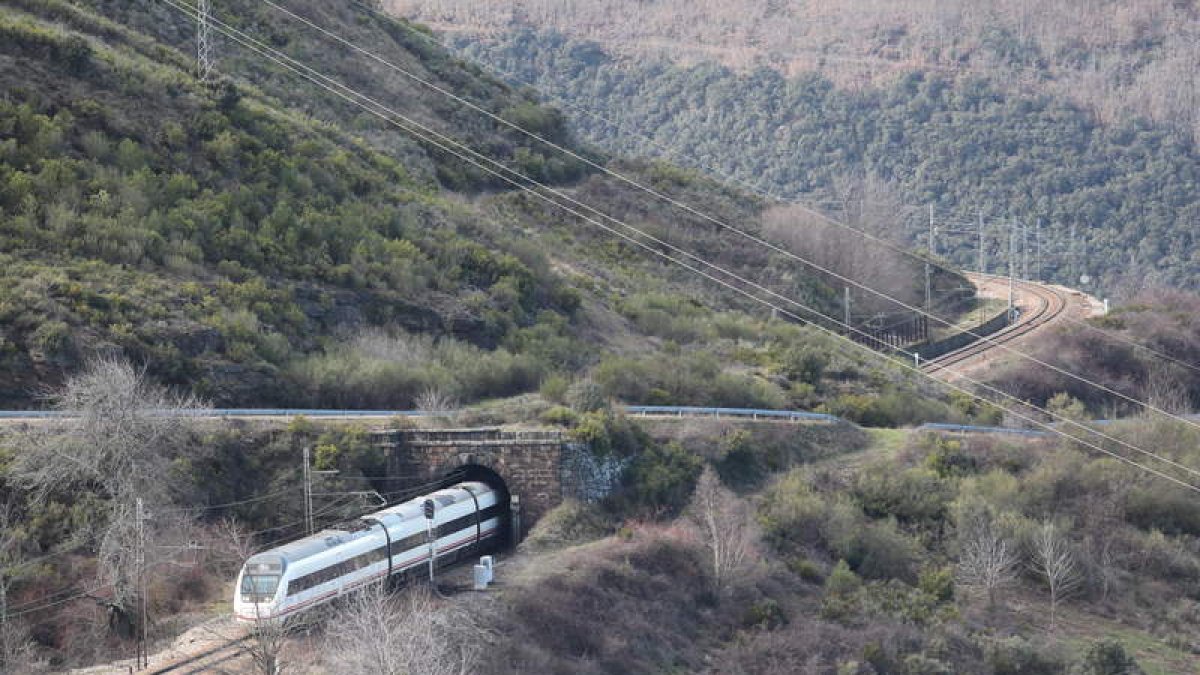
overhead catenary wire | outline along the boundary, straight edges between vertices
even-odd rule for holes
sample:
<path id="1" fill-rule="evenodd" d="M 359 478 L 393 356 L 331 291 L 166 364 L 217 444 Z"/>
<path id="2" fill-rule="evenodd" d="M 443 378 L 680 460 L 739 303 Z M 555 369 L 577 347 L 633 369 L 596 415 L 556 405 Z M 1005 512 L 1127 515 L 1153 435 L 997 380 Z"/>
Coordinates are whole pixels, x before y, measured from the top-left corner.
<path id="1" fill-rule="evenodd" d="M 270 0 L 260 0 L 265 4 L 309 26 L 345 46 L 492 119 L 654 197 L 750 241 L 853 286 L 948 327 L 954 327 L 953 322 L 839 273 L 754 234 L 720 220 L 654 188 L 641 183 L 509 121 L 498 115 L 438 86 L 302 17 Z M 1014 348 L 989 336 L 965 328 L 963 333 L 1003 351 L 1029 361 L 1133 404 L 1199 429 L 1200 424 L 1130 395 Z M 813 210 L 814 214 L 837 226 L 849 227 Z M 936 263 L 930 256 L 921 258 L 932 265 Z M 848 229 L 865 234 L 853 228 Z"/>
<path id="2" fill-rule="evenodd" d="M 575 216 L 652 253 L 739 294 L 800 321 L 806 321 L 803 317 L 693 266 L 631 236 L 615 230 L 592 218 L 580 213 L 534 189 L 481 163 L 472 157 L 456 151 L 433 138 L 425 137 L 404 124 L 363 102 L 371 99 L 325 76 L 252 38 L 248 42 L 237 37 L 242 32 L 235 29 L 228 31 L 222 23 L 220 29 L 225 35 L 271 61 L 290 70 L 320 87 L 436 147 Z M 1128 458 L 1090 442 L 1065 433 L 1051 425 L 1015 410 L 992 403 L 1010 414 L 1123 462 L 1141 469 L 1185 488 L 1200 492 L 1200 487 Z M 812 323 L 814 327 L 870 354 L 922 375 L 947 388 L 984 401 L 980 395 L 954 384 L 940 381 L 917 368 L 902 362 L 898 363 L 817 323 Z M 1109 436 L 1052 412 L 1037 408 L 1050 416 L 1150 457 L 1194 474 L 1198 473 L 1195 469 Z M 479 157 L 484 161 L 499 166 L 507 172 L 520 176 L 518 173 L 452 140 L 446 139 L 471 154 Z M 1018 399 L 993 387 L 963 376 L 969 381 L 983 389 L 987 389 L 1023 405 Z M 782 299 L 828 321 L 839 323 L 834 319 L 789 298 Z M 175 0 L 163 0 L 168 4 L 185 12 Z M 416 124 L 398 112 L 390 111 L 391 115 Z M 325 84 L 321 79 L 336 83 L 338 88 Z M 861 332 L 851 326 L 846 326 L 849 331 Z M 534 180 L 522 177 L 531 184 L 538 184 Z M 637 231 L 634 227 L 624 224 L 626 228 Z M 706 264 L 717 269 L 721 268 L 710 263 Z M 283 60 L 271 54 L 278 54 Z M 344 91 L 354 92 L 353 96 Z M 646 238 L 654 238 L 642 233 Z"/>
<path id="3" fill-rule="evenodd" d="M 231 502 L 191 507 L 167 507 L 154 509 L 153 513 L 170 513 L 201 512 L 226 509 L 228 508 L 266 501 L 293 494 L 293 490 L 280 490 L 268 494 Z"/>
<path id="4" fill-rule="evenodd" d="M 659 245 L 679 253 L 712 269 L 718 270 L 726 275 L 785 302 L 789 303 L 825 320 L 838 324 L 842 323 L 818 311 L 722 268 L 676 246 L 668 243 L 579 201 L 567 196 L 532 179 L 440 133 L 429 129 L 398 112 L 325 75 L 319 73 L 296 60 L 250 37 L 249 39 L 261 47 L 274 52 L 304 70 L 343 90 L 339 91 L 321 83 L 321 86 L 389 122 L 420 138 L 420 134 L 413 131 L 389 116 L 398 117 L 428 133 L 459 147 L 469 154 L 496 167 L 501 171 L 518 176 L 523 182 L 514 180 L 485 167 L 480 167 L 506 181 L 572 213 L 611 233 L 645 247 L 644 243 L 614 231 L 601 223 L 598 223 L 528 187 L 525 183 L 537 186 L 551 193 L 592 212 L 622 227 L 635 232 Z M 1157 459 L 1194 475 L 1200 476 L 1200 471 L 1170 459 L 1162 457 L 1120 439 L 1112 437 L 1090 428 L 1079 425 L 1075 422 L 1055 413 L 1047 413 L 1066 424 L 1075 424 L 1098 436 L 1117 443 L 1134 451 Z M 726 282 L 694 268 L 684 265 L 690 270 L 745 295 L 756 301 L 761 301 L 741 289 L 735 288 Z M 990 385 L 971 380 L 975 384 L 1019 404 L 1024 405 L 1019 399 Z M 366 101 L 387 112 L 387 115 L 362 105 L 361 101 Z M 869 338 L 866 333 L 854 327 L 843 324 L 849 330 Z M 462 156 L 438 143 L 434 143 L 439 147 L 465 160 Z M 912 353 L 899 348 L 900 352 L 912 357 Z M 648 246 L 647 249 L 657 254 L 662 253 Z M 279 60 L 263 54 L 278 64 Z M 243 34 L 239 31 L 232 29 L 236 33 Z M 802 317 L 795 317 L 803 322 Z"/>
<path id="5" fill-rule="evenodd" d="M 931 255 L 924 255 L 869 232 L 840 221 L 804 203 L 782 197 L 759 185 L 754 184 L 704 162 L 692 159 L 672 149 L 641 130 L 625 127 L 605 116 L 561 98 L 552 98 L 553 102 L 603 122 L 619 132 L 628 130 L 644 139 L 665 154 L 697 166 L 720 178 L 734 182 L 763 197 L 801 209 L 827 223 L 847 230 L 893 251 L 952 273 L 958 272 Z M 1158 358 L 1200 373 L 1200 366 L 1188 363 L 1151 347 L 1138 343 L 1115 332 L 1106 330 L 1064 314 L 1060 319 L 1125 343 Z M 376 55 L 349 42 L 327 30 L 269 0 L 262 1 L 336 40 L 426 85 L 441 90 L 434 84 L 426 82 Z M 398 21 L 395 16 L 355 0 L 354 4 L 369 13 L 402 27 L 412 35 L 439 47 L 443 46 L 436 38 L 414 28 L 406 22 Z M 592 167 L 596 165 L 547 139 L 542 138 L 502 118 L 451 93 L 456 100 L 554 148 L 588 162 Z M 521 80 L 511 74 L 492 68 L 502 79 Z M 620 176 L 605 169 L 611 175 Z"/>
<path id="6" fill-rule="evenodd" d="M 40 599 L 34 603 L 30 603 L 16 608 L 12 611 L 6 613 L 6 618 L 12 618 L 36 612 L 73 601 L 79 599 L 91 596 L 93 593 L 115 586 L 111 583 L 105 583 L 74 594 L 64 598 L 38 604 L 50 597 L 62 593 L 56 593 Z"/>

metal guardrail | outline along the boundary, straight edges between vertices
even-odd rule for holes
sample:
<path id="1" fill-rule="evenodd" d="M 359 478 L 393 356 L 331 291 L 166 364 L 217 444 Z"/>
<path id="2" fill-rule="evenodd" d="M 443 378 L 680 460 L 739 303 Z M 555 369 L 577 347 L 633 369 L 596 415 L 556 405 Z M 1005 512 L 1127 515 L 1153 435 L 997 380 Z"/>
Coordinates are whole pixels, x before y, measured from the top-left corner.
<path id="1" fill-rule="evenodd" d="M 627 414 L 636 415 L 698 416 L 711 417 L 735 417 L 757 419 L 783 419 L 834 422 L 843 421 L 838 417 L 830 414 L 785 410 L 682 406 L 626 406 L 622 408 Z M 408 417 L 441 416 L 453 413 L 410 410 L 341 410 L 307 409 L 227 408 L 205 411 L 204 416 L 217 417 L 294 417 L 301 416 L 319 418 L 344 417 L 390 417 L 399 416 Z M 0 411 L 0 419 L 44 419 L 69 417 L 61 411 L 32 411 Z"/>
<path id="2" fill-rule="evenodd" d="M 768 419 L 835 423 L 844 422 L 843 418 L 830 414 L 788 410 L 686 406 L 623 406 L 627 414 L 641 416 L 710 417 L 719 418 Z M 339 410 L 317 409 L 225 408 L 206 411 L 206 416 L 225 418 L 286 417 L 343 418 L 419 417 L 449 415 L 453 412 L 432 412 L 413 410 Z M 940 423 L 926 423 L 919 426 L 918 430 L 939 431 L 955 433 L 1008 434 L 1035 437 L 1051 436 L 1052 432 L 1002 427 Z M 0 419 L 53 419 L 70 417 L 67 413 L 59 411 L 33 410 L 0 410 Z M 1087 422 L 1096 425 L 1107 425 L 1122 421 L 1104 419 Z M 1200 420 L 1200 415 L 1190 415 L 1186 417 Z"/>
<path id="3" fill-rule="evenodd" d="M 968 425 L 941 423 L 925 423 L 916 428 L 919 430 L 942 431 L 957 433 L 988 433 L 1009 434 L 1036 437 L 1042 437 L 1051 436 L 1049 432 L 1033 430 L 1002 427 Z"/>
<path id="4" fill-rule="evenodd" d="M 445 415 L 449 413 L 419 411 L 361 410 L 288 409 L 229 408 L 231 409 L 212 409 L 201 412 L 196 416 L 211 417 L 295 417 L 299 416 L 312 417 L 392 417 L 397 416 L 412 417 Z M 70 414 L 60 411 L 28 410 L 0 411 L 0 419 L 44 419 L 69 418 Z"/>
<path id="5" fill-rule="evenodd" d="M 783 410 L 682 406 L 625 406 L 624 410 L 627 414 L 644 416 L 649 415 L 675 416 L 682 417 L 692 416 L 715 417 L 735 417 L 757 419 L 780 419 L 830 422 L 842 422 L 841 418 L 830 414 Z"/>

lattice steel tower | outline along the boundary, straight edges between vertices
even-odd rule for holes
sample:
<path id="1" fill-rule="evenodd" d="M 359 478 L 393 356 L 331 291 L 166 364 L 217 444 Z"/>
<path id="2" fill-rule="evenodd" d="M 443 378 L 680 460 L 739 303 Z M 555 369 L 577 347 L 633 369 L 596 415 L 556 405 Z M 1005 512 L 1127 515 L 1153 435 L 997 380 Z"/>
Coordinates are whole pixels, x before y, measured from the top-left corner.
<path id="1" fill-rule="evenodd" d="M 207 83 L 211 80 L 213 68 L 212 51 L 213 46 L 210 29 L 211 4 L 210 0 L 197 0 L 197 77 L 202 82 Z"/>

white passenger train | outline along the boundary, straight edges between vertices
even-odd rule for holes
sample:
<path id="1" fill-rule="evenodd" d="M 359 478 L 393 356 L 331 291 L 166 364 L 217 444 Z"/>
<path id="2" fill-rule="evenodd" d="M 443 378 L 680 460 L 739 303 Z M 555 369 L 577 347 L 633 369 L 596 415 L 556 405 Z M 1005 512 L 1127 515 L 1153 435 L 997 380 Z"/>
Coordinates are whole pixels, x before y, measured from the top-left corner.
<path id="1" fill-rule="evenodd" d="M 431 550 L 424 502 L 432 499 L 434 514 L 432 524 L 437 563 L 442 566 L 493 545 L 507 515 L 507 506 L 492 488 L 481 482 L 464 482 L 382 510 L 291 543 L 255 555 L 248 560 L 239 575 L 235 589 L 234 610 L 238 622 L 284 619 L 374 581 L 423 573 L 428 567 Z"/>

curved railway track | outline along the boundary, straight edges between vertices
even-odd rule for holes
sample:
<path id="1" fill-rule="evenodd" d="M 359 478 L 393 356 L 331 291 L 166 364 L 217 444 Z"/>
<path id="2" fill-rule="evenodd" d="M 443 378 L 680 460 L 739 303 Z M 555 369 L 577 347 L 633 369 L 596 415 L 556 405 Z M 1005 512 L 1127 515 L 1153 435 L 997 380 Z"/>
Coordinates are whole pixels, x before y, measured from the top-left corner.
<path id="1" fill-rule="evenodd" d="M 1018 281 L 1014 286 L 1024 294 L 1034 298 L 1033 307 L 1025 307 L 1017 321 L 1006 328 L 992 335 L 975 341 L 964 347 L 927 362 L 922 368 L 926 373 L 935 374 L 976 358 L 1004 344 L 1009 343 L 1042 327 L 1058 318 L 1067 308 L 1070 299 L 1066 293 L 1056 288 L 1032 282 Z"/>

